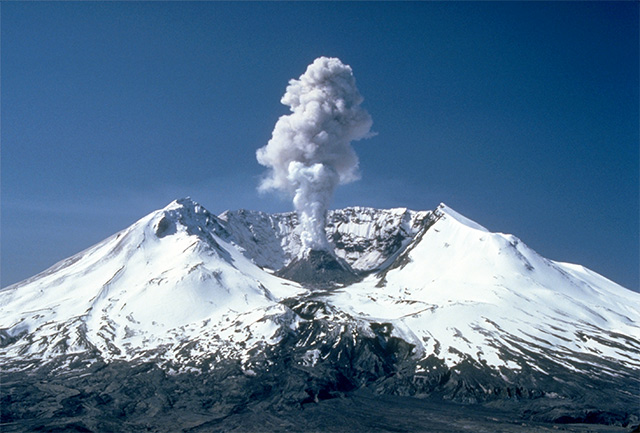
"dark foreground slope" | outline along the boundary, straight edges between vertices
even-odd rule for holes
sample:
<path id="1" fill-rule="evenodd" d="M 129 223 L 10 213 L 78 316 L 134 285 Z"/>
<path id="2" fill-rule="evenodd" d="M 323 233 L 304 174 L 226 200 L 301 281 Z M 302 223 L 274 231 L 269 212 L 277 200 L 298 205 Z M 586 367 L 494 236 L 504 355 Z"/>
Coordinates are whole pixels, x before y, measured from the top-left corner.
<path id="1" fill-rule="evenodd" d="M 497 400 L 483 404 L 464 404 L 435 397 L 416 397 L 377 394 L 375 386 L 349 391 L 332 391 L 315 399 L 305 398 L 304 384 L 313 382 L 314 377 L 296 372 L 283 378 L 286 383 L 275 383 L 274 377 L 249 377 L 233 364 L 205 373 L 170 376 L 153 364 L 132 365 L 125 363 L 97 364 L 81 374 L 47 375 L 6 374 L 3 378 L 2 419 L 0 431 L 5 432 L 209 432 L 521 432 L 630 432 L 636 424 L 629 424 L 630 418 L 592 408 L 574 408 L 571 402 L 557 402 L 542 398 L 536 399 Z M 591 424 L 599 421 L 608 421 L 614 424 Z"/>

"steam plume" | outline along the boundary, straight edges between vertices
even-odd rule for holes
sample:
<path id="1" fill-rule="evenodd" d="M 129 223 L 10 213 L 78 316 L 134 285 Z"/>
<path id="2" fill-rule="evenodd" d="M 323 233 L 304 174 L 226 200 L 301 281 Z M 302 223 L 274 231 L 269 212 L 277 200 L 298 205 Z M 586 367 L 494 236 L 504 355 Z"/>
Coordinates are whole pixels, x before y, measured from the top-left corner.
<path id="1" fill-rule="evenodd" d="M 290 107 L 291 114 L 280 117 L 275 126 L 269 143 L 257 151 L 257 161 L 270 169 L 259 185 L 259 191 L 280 190 L 292 195 L 294 206 L 299 215 L 302 231 L 303 250 L 329 250 L 325 229 L 325 218 L 332 195 L 337 185 L 351 182 L 359 179 L 358 159 L 350 143 L 369 136 L 372 123 L 370 115 L 360 107 L 363 99 L 357 89 L 351 67 L 334 58 L 320 57 L 313 62 L 299 79 L 290 81 L 281 102 Z"/>

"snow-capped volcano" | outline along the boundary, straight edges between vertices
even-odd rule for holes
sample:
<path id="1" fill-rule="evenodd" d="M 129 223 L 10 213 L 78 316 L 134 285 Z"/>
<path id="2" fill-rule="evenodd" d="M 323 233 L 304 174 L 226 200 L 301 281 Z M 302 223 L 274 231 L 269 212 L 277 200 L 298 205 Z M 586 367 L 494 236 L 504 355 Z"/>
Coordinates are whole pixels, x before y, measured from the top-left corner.
<path id="1" fill-rule="evenodd" d="M 57 369 L 86 368 L 96 362 L 149 362 L 172 372 L 203 371 L 233 361 L 247 376 L 302 375 L 302 396 L 313 400 L 362 387 L 374 387 L 376 392 L 406 395 L 438 394 L 463 401 L 480 401 L 512 395 L 569 399 L 594 393 L 631 413 L 640 381 L 640 296 L 581 266 L 545 260 L 514 236 L 491 232 L 442 204 L 435 211 L 383 210 L 355 207 L 329 212 L 326 231 L 337 261 L 345 268 L 328 279 L 313 281 L 313 267 L 300 268 L 300 234 L 296 213 L 270 214 L 242 210 L 215 216 L 190 199 L 183 199 L 147 216 L 121 232 L 34 277 L 0 291 L 0 355 L 5 371 L 25 371 L 51 364 Z M 338 266 L 315 258 L 322 267 Z"/>

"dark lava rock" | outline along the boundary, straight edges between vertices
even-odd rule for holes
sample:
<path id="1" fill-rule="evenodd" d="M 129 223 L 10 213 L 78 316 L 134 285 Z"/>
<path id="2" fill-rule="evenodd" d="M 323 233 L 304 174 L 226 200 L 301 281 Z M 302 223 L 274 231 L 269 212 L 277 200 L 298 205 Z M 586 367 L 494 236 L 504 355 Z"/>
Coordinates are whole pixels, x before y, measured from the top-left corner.
<path id="1" fill-rule="evenodd" d="M 275 274 L 287 279 L 292 280 L 311 288 L 325 288 L 340 285 L 347 285 L 358 281 L 362 278 L 360 274 L 352 269 L 347 262 L 337 257 L 328 251 L 316 250 L 310 250 L 306 255 L 295 259 Z"/>

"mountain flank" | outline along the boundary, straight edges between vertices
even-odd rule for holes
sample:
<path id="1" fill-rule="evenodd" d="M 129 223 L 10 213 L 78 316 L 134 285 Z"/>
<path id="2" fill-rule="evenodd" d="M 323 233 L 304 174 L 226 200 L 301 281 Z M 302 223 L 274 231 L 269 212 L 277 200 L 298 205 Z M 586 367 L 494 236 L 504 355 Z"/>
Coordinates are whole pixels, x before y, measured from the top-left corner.
<path id="1" fill-rule="evenodd" d="M 415 431 L 420 429 L 402 408 L 443 412 L 417 417 L 438 431 L 494 430 L 515 431 L 512 427 L 526 422 L 530 431 L 546 431 L 553 422 L 571 431 L 582 431 L 575 423 L 597 424 L 602 431 L 622 431 L 638 424 L 640 390 L 640 295 L 582 266 L 545 259 L 512 234 L 493 233 L 444 205 L 432 211 L 385 210 L 357 207 L 330 211 L 325 229 L 333 251 L 304 250 L 296 213 L 270 214 L 243 210 L 214 215 L 190 199 L 182 199 L 150 214 L 119 233 L 29 279 L 0 291 L 1 422 L 2 431 L 260 431 L 263 425 L 271 431 L 286 431 L 297 418 L 301 430 L 341 431 L 357 422 L 376 431 Z M 379 414 L 379 428 L 366 423 L 361 407 Z"/>

